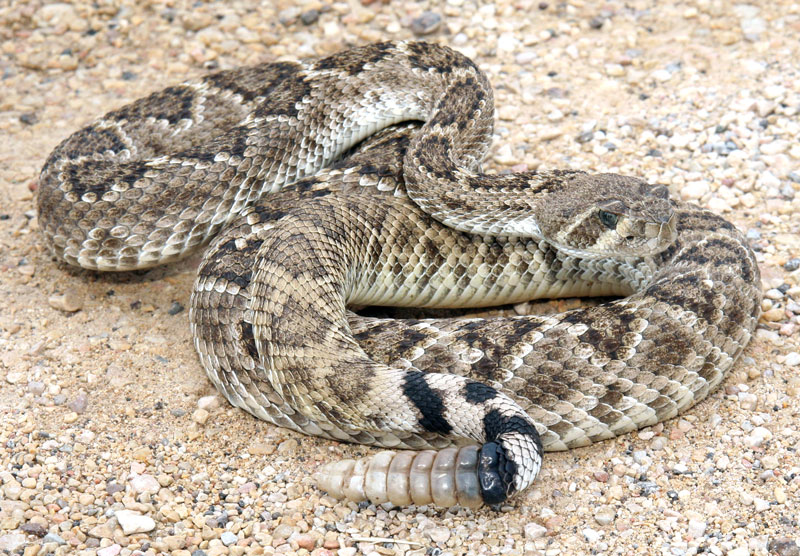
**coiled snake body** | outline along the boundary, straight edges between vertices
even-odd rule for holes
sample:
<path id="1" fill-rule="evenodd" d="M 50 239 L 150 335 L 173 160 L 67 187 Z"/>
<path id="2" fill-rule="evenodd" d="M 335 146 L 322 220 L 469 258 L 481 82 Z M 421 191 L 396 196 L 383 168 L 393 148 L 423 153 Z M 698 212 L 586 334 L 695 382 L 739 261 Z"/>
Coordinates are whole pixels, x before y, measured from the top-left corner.
<path id="1" fill-rule="evenodd" d="M 760 307 L 759 271 L 751 250 L 732 224 L 698 207 L 670 200 L 666 188 L 613 174 L 591 175 L 571 170 L 488 176 L 479 171 L 492 131 L 493 97 L 488 81 L 470 60 L 442 46 L 400 42 L 369 45 L 310 62 L 269 64 L 220 72 L 152 95 L 113 112 L 71 136 L 55 149 L 42 169 L 38 200 L 40 225 L 55 255 L 70 264 L 101 270 L 129 270 L 176 260 L 208 244 L 193 292 L 190 319 L 197 351 L 209 377 L 231 403 L 273 423 L 313 435 L 422 452 L 383 452 L 367 460 L 338 462 L 321 470 L 320 485 L 333 495 L 377 502 L 475 506 L 498 503 L 530 485 L 540 468 L 542 450 L 580 446 L 668 419 L 702 399 L 719 384 L 752 335 Z M 391 320 L 360 317 L 348 311 L 349 305 L 401 305 L 427 307 L 487 306 L 536 298 L 581 295 L 628 296 L 606 304 L 556 315 L 482 319 Z"/>

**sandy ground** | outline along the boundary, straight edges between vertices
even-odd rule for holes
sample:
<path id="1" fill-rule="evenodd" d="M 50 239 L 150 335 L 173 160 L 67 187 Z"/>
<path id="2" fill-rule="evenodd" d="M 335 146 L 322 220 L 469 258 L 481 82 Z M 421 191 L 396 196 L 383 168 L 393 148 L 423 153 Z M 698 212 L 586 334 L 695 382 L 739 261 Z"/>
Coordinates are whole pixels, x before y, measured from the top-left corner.
<path id="1" fill-rule="evenodd" d="M 716 0 L 689 1 L 671 5 L 640 0 L 601 3 L 504 1 L 485 6 L 462 0 L 441 3 L 206 3 L 107 1 L 70 5 L 2 0 L 0 8 L 0 430 L 0 552 L 35 554 L 322 554 L 727 554 L 798 554 L 800 365 L 799 313 L 800 107 L 800 4 L 789 2 L 735 5 Z M 106 112 L 157 89 L 216 68 L 326 53 L 376 40 L 416 37 L 451 45 L 474 58 L 495 83 L 498 120 L 490 166 L 498 170 L 563 167 L 625 173 L 668 184 L 674 194 L 719 211 L 748 233 L 763 268 L 766 313 L 749 349 L 722 389 L 680 419 L 585 449 L 550 455 L 535 486 L 500 512 L 390 508 L 338 503 L 315 490 L 310 476 L 324 461 L 369 453 L 370 449 L 306 437 L 259 422 L 216 396 L 199 365 L 189 333 L 186 311 L 196 260 L 148 272 L 105 275 L 68 268 L 51 258 L 37 229 L 34 199 L 37 176 L 48 152 L 72 132 Z"/>

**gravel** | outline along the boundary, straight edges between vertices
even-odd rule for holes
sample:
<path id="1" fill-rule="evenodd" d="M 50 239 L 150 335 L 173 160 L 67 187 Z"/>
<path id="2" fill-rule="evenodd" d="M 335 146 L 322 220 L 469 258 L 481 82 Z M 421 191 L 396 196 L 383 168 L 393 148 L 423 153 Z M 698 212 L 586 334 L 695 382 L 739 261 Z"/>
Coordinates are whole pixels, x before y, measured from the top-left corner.
<path id="1" fill-rule="evenodd" d="M 0 103 L 0 447 L 0 552 L 38 554 L 214 556 L 225 554 L 534 554 L 639 553 L 646 547 L 663 554 L 798 555 L 800 413 L 800 223 L 800 119 L 800 8 L 788 1 L 729 5 L 718 1 L 654 2 L 494 2 L 347 3 L 318 0 L 181 4 L 163 1 L 67 4 L 36 1 L 8 3 L 0 12 L 2 94 Z M 310 476 L 323 462 L 369 453 L 371 449 L 302 436 L 256 420 L 219 398 L 198 365 L 189 331 L 187 311 L 196 258 L 166 269 L 107 276 L 65 268 L 52 260 L 41 242 L 33 209 L 37 174 L 47 155 L 67 135 L 105 112 L 157 89 L 216 68 L 331 53 L 352 44 L 417 36 L 452 45 L 476 60 L 494 82 L 498 117 L 487 167 L 497 171 L 558 167 L 629 174 L 669 185 L 673 196 L 711 207 L 745 231 L 761 266 L 765 294 L 762 320 L 746 355 L 715 394 L 677 419 L 574 452 L 549 454 L 535 487 L 499 512 L 341 504 L 315 490 Z M 571 301 L 519 305 L 564 310 Z"/>

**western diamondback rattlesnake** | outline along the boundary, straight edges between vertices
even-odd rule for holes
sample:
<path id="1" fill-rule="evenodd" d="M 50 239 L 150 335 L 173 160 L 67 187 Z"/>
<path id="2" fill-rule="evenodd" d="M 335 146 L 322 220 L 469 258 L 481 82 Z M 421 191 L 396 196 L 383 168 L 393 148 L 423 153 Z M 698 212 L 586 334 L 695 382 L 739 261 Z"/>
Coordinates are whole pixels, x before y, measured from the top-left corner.
<path id="1" fill-rule="evenodd" d="M 485 77 L 470 60 L 442 46 L 400 42 L 371 45 L 310 62 L 269 64 L 221 72 L 164 90 L 111 113 L 65 140 L 49 157 L 41 173 L 38 201 L 40 225 L 56 256 L 71 264 L 99 270 L 129 270 L 176 260 L 209 243 L 195 283 L 190 318 L 198 354 L 210 378 L 232 403 L 263 419 L 310 434 L 389 447 L 438 450 L 379 454 L 369 460 L 339 462 L 321 472 L 321 485 L 334 495 L 383 502 L 473 506 L 496 503 L 531 484 L 539 469 L 542 450 L 580 446 L 670 418 L 700 400 L 718 385 L 752 335 L 760 308 L 759 272 L 751 250 L 732 224 L 700 208 L 670 200 L 666 188 L 615 175 L 562 171 L 501 175 L 479 174 L 493 125 L 492 91 Z M 624 295 L 618 301 L 550 316 L 487 319 L 398 321 L 362 318 L 347 311 L 347 305 L 480 306 L 567 295 Z"/>

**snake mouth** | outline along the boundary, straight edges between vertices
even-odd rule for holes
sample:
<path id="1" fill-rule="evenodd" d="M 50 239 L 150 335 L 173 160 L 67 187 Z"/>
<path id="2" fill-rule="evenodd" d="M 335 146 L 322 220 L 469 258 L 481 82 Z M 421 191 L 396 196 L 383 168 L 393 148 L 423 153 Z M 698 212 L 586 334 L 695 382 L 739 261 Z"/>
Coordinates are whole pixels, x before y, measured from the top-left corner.
<path id="1" fill-rule="evenodd" d="M 546 240 L 556 251 L 570 257 L 582 259 L 602 259 L 606 258 L 615 259 L 623 259 L 637 255 L 633 254 L 620 253 L 619 251 L 601 250 L 582 248 L 567 245 L 551 240 Z"/>
<path id="2" fill-rule="evenodd" d="M 587 246 L 571 244 L 552 238 L 544 238 L 553 248 L 566 255 L 572 257 L 590 259 L 599 259 L 603 258 L 614 259 L 642 258 L 655 255 L 667 249 L 675 240 L 677 236 L 677 219 L 674 214 L 664 222 L 658 222 L 637 220 L 621 216 L 614 229 L 607 230 L 598 236 L 592 245 Z"/>
<path id="3" fill-rule="evenodd" d="M 653 256 L 661 252 L 670 246 L 675 240 L 677 236 L 676 216 L 672 213 L 666 218 L 655 220 L 640 220 L 628 218 L 620 222 L 615 231 L 619 236 L 619 243 L 610 247 L 606 252 L 611 257 L 616 253 L 622 255 Z"/>

